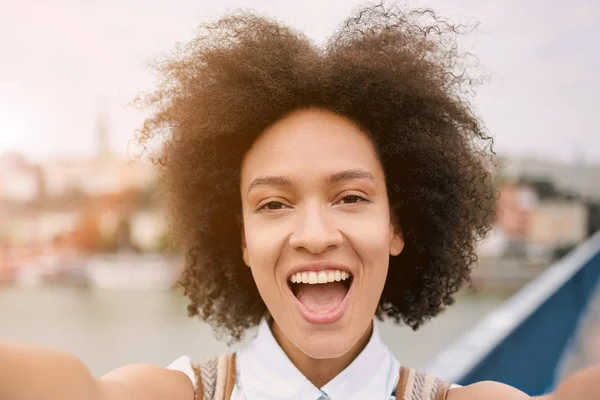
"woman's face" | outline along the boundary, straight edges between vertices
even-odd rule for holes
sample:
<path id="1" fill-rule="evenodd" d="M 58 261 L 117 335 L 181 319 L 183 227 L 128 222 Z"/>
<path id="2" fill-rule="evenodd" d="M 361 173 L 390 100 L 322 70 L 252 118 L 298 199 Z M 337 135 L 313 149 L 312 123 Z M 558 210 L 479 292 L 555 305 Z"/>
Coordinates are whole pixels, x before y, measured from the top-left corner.
<path id="1" fill-rule="evenodd" d="M 326 111 L 313 109 L 295 112 L 273 125 L 260 136 L 246 155 L 242 166 L 241 183 L 244 228 L 243 247 L 244 262 L 250 267 L 261 296 L 274 320 L 274 329 L 307 356 L 318 359 L 341 357 L 352 349 L 369 330 L 385 283 L 390 255 L 398 255 L 403 249 L 403 238 L 392 226 L 383 170 L 370 139 L 349 120 Z"/>

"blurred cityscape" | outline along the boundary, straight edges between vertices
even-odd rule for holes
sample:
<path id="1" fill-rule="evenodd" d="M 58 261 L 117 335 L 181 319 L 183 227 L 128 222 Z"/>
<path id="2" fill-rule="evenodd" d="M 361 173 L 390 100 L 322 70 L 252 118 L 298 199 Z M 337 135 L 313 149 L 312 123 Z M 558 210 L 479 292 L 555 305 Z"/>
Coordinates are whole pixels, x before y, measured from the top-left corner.
<path id="1" fill-rule="evenodd" d="M 128 159 L 111 152 L 106 120 L 99 118 L 96 127 L 97 155 L 85 158 L 54 159 L 36 164 L 29 162 L 23 155 L 16 153 L 0 153 L 0 283 L 11 283 L 19 285 L 35 285 L 45 283 L 61 283 L 129 288 L 168 289 L 173 282 L 182 262 L 169 248 L 168 238 L 160 201 L 156 194 L 153 164 L 141 159 Z"/>
<path id="2" fill-rule="evenodd" d="M 169 238 L 159 195 L 156 191 L 156 179 L 153 165 L 147 161 L 120 156 L 111 150 L 106 120 L 99 117 L 95 129 L 97 151 L 94 157 L 61 159 L 32 163 L 19 153 L 0 153 L 0 283 L 26 286 L 55 283 L 116 288 L 167 289 L 171 287 L 182 264 L 181 259 L 169 246 Z M 502 158 L 494 181 L 500 196 L 497 206 L 496 224 L 489 236 L 478 248 L 480 262 L 474 272 L 473 281 L 475 287 L 514 290 L 538 275 L 554 260 L 560 257 L 600 228 L 600 187 L 597 183 L 600 165 L 568 164 L 542 160 Z"/>

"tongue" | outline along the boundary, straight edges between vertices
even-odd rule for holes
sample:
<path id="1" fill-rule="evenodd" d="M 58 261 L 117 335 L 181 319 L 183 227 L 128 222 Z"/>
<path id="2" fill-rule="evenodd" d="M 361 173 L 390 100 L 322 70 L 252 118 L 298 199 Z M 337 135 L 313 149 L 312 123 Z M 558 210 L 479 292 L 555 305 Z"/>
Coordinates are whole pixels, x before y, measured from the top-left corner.
<path id="1" fill-rule="evenodd" d="M 331 282 L 333 283 L 315 284 L 299 284 L 296 296 L 298 300 L 311 310 L 316 312 L 323 313 L 333 310 L 340 304 L 345 297 L 348 289 L 344 283 L 340 282 Z"/>

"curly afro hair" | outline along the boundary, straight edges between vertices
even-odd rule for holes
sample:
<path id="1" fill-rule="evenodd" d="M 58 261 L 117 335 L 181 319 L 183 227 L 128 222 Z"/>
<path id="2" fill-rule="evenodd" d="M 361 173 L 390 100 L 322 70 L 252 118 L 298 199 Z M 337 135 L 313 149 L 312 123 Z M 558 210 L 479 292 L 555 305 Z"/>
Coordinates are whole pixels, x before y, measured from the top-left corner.
<path id="1" fill-rule="evenodd" d="M 241 248 L 241 202 L 239 184 L 242 157 L 262 131 L 291 112 L 311 107 L 329 110 L 355 122 L 373 139 L 386 175 L 391 212 L 400 223 L 405 242 L 404 252 L 392 259 L 377 314 L 416 328 L 453 302 L 453 296 L 468 279 L 476 259 L 474 243 L 485 236 L 493 221 L 495 194 L 488 171 L 494 162 L 492 141 L 466 99 L 479 79 L 473 75 L 468 54 L 458 52 L 455 39 L 464 29 L 453 25 L 429 9 L 406 11 L 376 4 L 358 9 L 324 45 L 316 45 L 294 30 L 254 13 L 238 12 L 201 27 L 195 39 L 180 46 L 156 66 L 161 80 L 157 89 L 142 100 L 154 110 L 137 137 L 144 148 L 159 140 L 161 150 L 153 156 L 164 185 L 171 230 L 186 256 L 185 266 L 178 283 L 190 300 L 188 312 L 210 323 L 217 333 L 238 341 L 246 330 L 258 324 L 266 309 L 248 268 L 243 264 Z"/>

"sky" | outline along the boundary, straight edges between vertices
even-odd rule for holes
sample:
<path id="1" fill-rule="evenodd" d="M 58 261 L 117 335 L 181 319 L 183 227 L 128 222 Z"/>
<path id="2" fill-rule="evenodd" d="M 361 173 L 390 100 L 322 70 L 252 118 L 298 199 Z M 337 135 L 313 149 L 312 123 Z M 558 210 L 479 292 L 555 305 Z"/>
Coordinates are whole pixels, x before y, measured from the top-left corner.
<path id="1" fill-rule="evenodd" d="M 272 17 L 304 33 L 319 44 L 363 1 L 349 0 L 218 0 L 0 0 L 0 152 L 17 151 L 34 160 L 92 154 L 96 149 L 95 128 L 100 115 L 107 116 L 112 148 L 124 153 L 145 115 L 130 104 L 137 93 L 152 90 L 155 79 L 148 62 L 171 50 L 176 43 L 190 40 L 199 24 L 216 19 L 225 12 L 241 9 L 251 9 Z M 600 4 L 597 0 L 545 1 L 415 0 L 405 4 L 409 7 L 429 6 L 455 22 L 480 24 L 479 31 L 466 37 L 460 42 L 464 49 L 475 53 L 491 79 L 478 89 L 473 105 L 495 141 L 495 149 L 502 155 L 547 158 L 570 162 L 583 156 L 587 162 L 600 162 L 600 43 Z"/>

